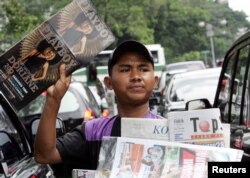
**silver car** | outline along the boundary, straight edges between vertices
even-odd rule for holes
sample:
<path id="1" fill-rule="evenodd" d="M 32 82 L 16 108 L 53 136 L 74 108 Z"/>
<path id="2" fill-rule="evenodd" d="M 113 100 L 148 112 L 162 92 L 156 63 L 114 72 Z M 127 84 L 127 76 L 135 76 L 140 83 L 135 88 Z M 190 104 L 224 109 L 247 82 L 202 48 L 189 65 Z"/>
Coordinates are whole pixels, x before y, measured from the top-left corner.
<path id="1" fill-rule="evenodd" d="M 219 79 L 220 71 L 221 73 L 221 68 L 212 68 L 210 69 L 199 70 L 195 71 L 182 73 L 174 75 L 171 79 L 168 86 L 165 89 L 163 93 L 164 113 L 164 117 L 167 112 L 173 111 L 184 110 L 185 110 L 185 106 L 186 102 L 192 100 L 200 98 L 204 98 L 208 99 L 211 103 L 213 103 Z"/>

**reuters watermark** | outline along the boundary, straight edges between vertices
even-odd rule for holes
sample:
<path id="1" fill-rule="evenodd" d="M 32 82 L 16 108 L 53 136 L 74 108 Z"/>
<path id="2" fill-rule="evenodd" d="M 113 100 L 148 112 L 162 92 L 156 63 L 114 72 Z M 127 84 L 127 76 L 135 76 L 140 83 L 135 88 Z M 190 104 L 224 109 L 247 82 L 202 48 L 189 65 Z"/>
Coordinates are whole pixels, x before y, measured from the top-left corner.
<path id="1" fill-rule="evenodd" d="M 235 176 L 240 176 L 240 178 L 243 178 L 250 177 L 250 162 L 208 162 L 208 178 L 212 178 L 224 176 L 228 178 L 229 178 L 231 177 L 236 178 Z"/>

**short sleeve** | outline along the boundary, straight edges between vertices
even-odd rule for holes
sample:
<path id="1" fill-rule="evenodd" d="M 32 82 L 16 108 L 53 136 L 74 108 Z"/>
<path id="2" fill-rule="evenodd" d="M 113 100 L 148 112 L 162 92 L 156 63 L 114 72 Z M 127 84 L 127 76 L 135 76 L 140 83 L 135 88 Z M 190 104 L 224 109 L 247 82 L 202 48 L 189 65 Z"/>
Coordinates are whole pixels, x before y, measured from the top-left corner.
<path id="1" fill-rule="evenodd" d="M 77 127 L 70 132 L 67 133 L 63 136 L 57 139 L 57 143 L 56 145 L 62 159 L 63 163 L 68 164 L 85 164 L 82 162 L 88 158 L 85 157 L 87 150 L 87 145 L 84 132 L 85 125 L 84 124 Z"/>

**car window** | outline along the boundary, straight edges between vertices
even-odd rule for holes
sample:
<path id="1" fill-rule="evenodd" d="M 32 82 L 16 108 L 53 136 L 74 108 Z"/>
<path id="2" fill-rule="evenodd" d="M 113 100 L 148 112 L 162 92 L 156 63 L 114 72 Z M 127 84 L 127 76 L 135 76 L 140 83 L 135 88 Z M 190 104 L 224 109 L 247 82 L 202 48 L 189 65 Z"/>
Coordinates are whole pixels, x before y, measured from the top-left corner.
<path id="1" fill-rule="evenodd" d="M 42 113 L 43 106 L 45 102 L 45 100 L 46 92 L 44 92 L 34 100 L 32 101 L 26 106 L 19 111 L 18 112 L 19 117 L 23 117 Z M 63 98 L 62 99 L 61 104 L 59 109 L 59 113 L 69 112 L 78 110 L 80 106 L 79 101 L 69 88 L 69 90 L 65 93 L 65 94 Z"/>
<path id="2" fill-rule="evenodd" d="M 100 107 L 99 106 L 93 94 L 89 88 L 85 86 L 87 96 L 88 96 L 89 101 L 91 104 L 92 105 L 96 108 Z"/>
<path id="3" fill-rule="evenodd" d="M 83 95 L 87 102 L 88 103 L 95 114 L 96 117 L 99 117 L 100 115 L 100 107 L 97 102 L 97 101 L 94 96 L 90 89 L 89 88 L 89 87 L 81 83 L 79 84 L 82 85 L 81 88 L 77 87 L 77 85 L 74 86 L 79 89 L 82 95 Z"/>
<path id="4" fill-rule="evenodd" d="M 190 62 L 176 63 L 170 64 L 166 66 L 166 71 L 177 70 L 183 69 L 187 69 L 187 71 L 197 70 L 204 69 L 205 69 L 205 66 L 203 62 L 199 62 L 195 61 L 197 62 Z"/>
<path id="5" fill-rule="evenodd" d="M 24 149 L 23 146 L 20 136 L 10 120 L 9 116 L 7 114 L 3 109 L 1 105 L 0 106 L 0 149 L 1 159 L 4 159 L 6 162 L 8 166 L 9 166 L 14 163 L 18 160 L 20 160 L 23 156 Z"/>
<path id="6" fill-rule="evenodd" d="M 230 115 L 229 113 L 231 109 L 230 104 L 230 100 L 231 86 L 230 88 L 232 81 L 232 76 L 235 59 L 236 58 L 235 54 L 229 57 L 231 58 L 228 61 L 223 78 L 223 80 L 220 84 L 219 89 L 220 87 L 219 97 L 219 101 L 218 105 L 221 111 L 222 122 L 223 121 L 229 123 L 230 121 Z"/>
<path id="7" fill-rule="evenodd" d="M 219 106 L 221 110 L 222 116 L 222 120 L 225 122 L 237 124 L 242 124 L 247 122 L 247 117 L 249 120 L 249 86 L 249 82 L 243 83 L 249 80 L 249 75 L 246 75 L 248 71 L 249 55 L 249 45 L 239 50 L 239 53 L 235 53 L 229 57 L 228 63 L 226 65 L 226 70 L 224 74 L 224 77 L 220 85 L 219 102 Z M 244 88 L 248 89 L 245 92 Z M 243 118 L 241 122 L 240 118 Z"/>
<path id="8" fill-rule="evenodd" d="M 20 110 L 19 110 L 17 114 L 18 114 L 19 117 L 23 117 L 37 114 L 41 114 L 45 100 L 46 92 L 43 93 L 32 101 L 26 106 Z"/>
<path id="9" fill-rule="evenodd" d="M 244 99 L 244 103 L 245 101 L 244 106 L 245 106 L 243 112 L 243 118 L 245 118 L 244 124 L 249 128 L 250 128 L 250 73 L 248 69 L 248 71 L 247 80 L 245 88 L 246 88 Z"/>
<path id="10" fill-rule="evenodd" d="M 174 81 L 170 90 L 169 97 L 170 101 L 188 101 L 193 99 L 202 98 L 207 98 L 212 103 L 216 92 L 217 85 L 219 77 L 219 73 L 218 75 L 214 75 L 208 76 L 198 77 L 184 78 Z M 204 92 L 199 92 L 202 91 Z"/>
<path id="11" fill-rule="evenodd" d="M 249 79 L 250 81 L 249 74 L 249 63 L 250 55 L 249 50 L 250 52 L 250 46 L 248 45 L 240 51 L 239 62 L 237 65 L 236 75 L 236 79 L 239 79 L 238 83 L 235 83 L 235 86 L 239 86 L 234 88 L 237 88 L 236 94 L 237 98 L 237 104 L 236 102 L 237 107 L 239 107 L 236 113 L 237 115 L 237 120 L 239 120 L 239 124 L 244 124 L 250 127 L 249 124 L 250 119 L 249 110 L 250 106 L 249 99 Z"/>
<path id="12" fill-rule="evenodd" d="M 63 98 L 62 99 L 61 105 L 60 106 L 59 113 L 70 112 L 71 112 L 75 111 L 79 109 L 80 105 L 78 102 L 78 100 L 74 94 L 70 91 L 67 91 Z"/>
<path id="13" fill-rule="evenodd" d="M 238 60 L 239 58 L 236 69 L 235 77 L 232 84 L 232 102 L 231 111 L 232 115 L 231 122 L 234 123 L 238 124 L 242 124 L 244 123 L 240 123 L 241 113 L 241 105 L 243 112 L 248 107 L 247 105 L 243 105 L 241 104 L 244 98 L 243 93 L 244 90 L 243 89 L 246 71 L 246 67 L 248 62 L 249 48 L 250 47 L 246 47 L 239 51 L 239 55 Z M 247 101 L 246 101 L 247 103 L 249 102 Z"/>

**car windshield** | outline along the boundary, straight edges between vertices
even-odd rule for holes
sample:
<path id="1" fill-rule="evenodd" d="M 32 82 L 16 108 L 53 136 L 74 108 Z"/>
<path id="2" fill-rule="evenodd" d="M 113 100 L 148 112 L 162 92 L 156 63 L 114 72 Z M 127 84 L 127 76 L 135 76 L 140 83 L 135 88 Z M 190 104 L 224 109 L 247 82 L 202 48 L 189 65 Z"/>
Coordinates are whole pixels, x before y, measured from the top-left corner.
<path id="1" fill-rule="evenodd" d="M 19 111 L 18 114 L 21 117 L 23 117 L 37 114 L 41 114 L 45 100 L 46 92 L 44 92 L 29 104 Z M 76 111 L 80 106 L 80 105 L 77 98 L 76 97 L 70 90 L 68 90 L 62 99 L 61 104 L 59 109 L 59 113 L 69 112 Z"/>
<path id="2" fill-rule="evenodd" d="M 45 93 L 42 93 L 42 94 L 32 101 L 26 106 L 19 111 L 17 112 L 19 113 L 17 113 L 19 117 L 23 117 L 31 115 L 40 114 L 42 111 L 42 106 L 44 105 L 45 101 Z"/>
<path id="3" fill-rule="evenodd" d="M 80 106 L 79 102 L 78 104 L 78 99 L 76 97 L 71 91 L 67 91 L 63 98 L 62 99 L 61 104 L 59 109 L 59 113 L 72 112 L 78 110 L 78 109 Z"/>
<path id="4" fill-rule="evenodd" d="M 174 79 L 172 86 L 170 89 L 169 97 L 170 101 L 174 102 L 181 101 L 187 101 L 195 99 L 203 98 L 207 98 L 211 103 L 213 103 L 217 86 L 219 77 L 218 75 L 213 75 L 211 76 L 200 76 L 184 78 Z"/>
<path id="5" fill-rule="evenodd" d="M 184 63 L 182 64 L 171 65 L 167 66 L 167 71 L 177 70 L 181 70 L 186 69 L 188 71 L 198 70 L 206 68 L 204 66 L 204 64 L 200 63 Z"/>

